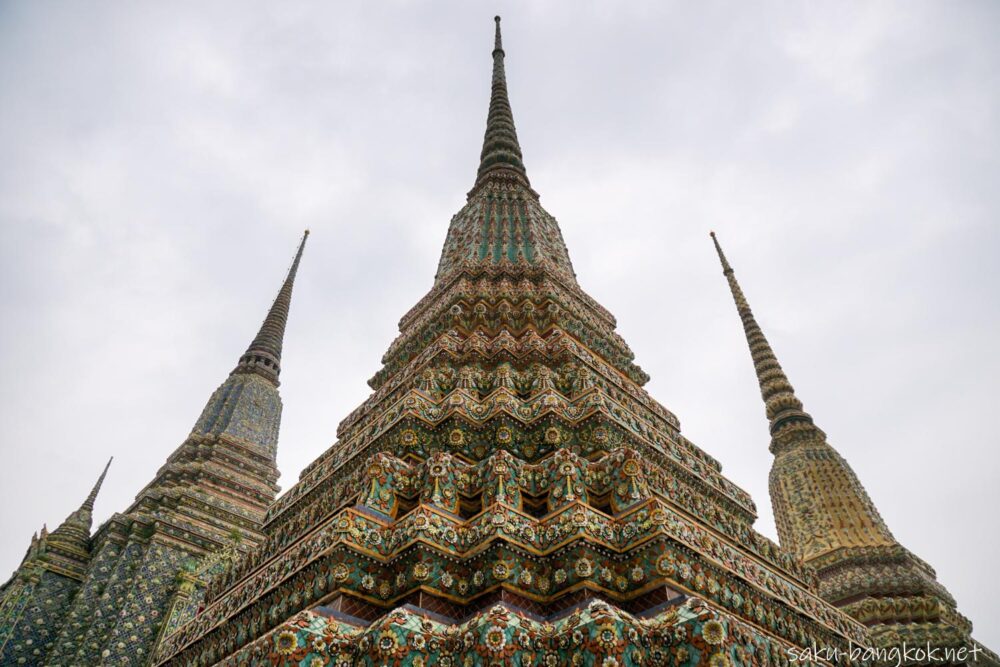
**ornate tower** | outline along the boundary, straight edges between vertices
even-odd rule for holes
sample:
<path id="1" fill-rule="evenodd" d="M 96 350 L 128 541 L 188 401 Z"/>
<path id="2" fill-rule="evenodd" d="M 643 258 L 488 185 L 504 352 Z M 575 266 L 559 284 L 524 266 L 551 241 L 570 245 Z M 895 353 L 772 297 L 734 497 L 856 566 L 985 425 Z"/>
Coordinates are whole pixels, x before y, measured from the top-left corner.
<path id="1" fill-rule="evenodd" d="M 157 635 L 195 614 L 209 579 L 224 570 L 237 554 L 261 543 L 264 514 L 278 491 L 275 459 L 282 404 L 278 392 L 282 344 L 295 277 L 308 235 L 306 231 L 286 277 L 257 334 L 231 374 L 212 395 L 192 431 L 125 512 L 116 513 L 91 537 L 91 511 L 100 481 L 82 506 L 58 529 L 33 541 L 24 565 L 5 587 L 0 614 L 0 664 L 55 665 L 148 665 Z"/>
<path id="2" fill-rule="evenodd" d="M 894 538 L 851 467 L 827 441 L 825 434 L 805 411 L 754 316 L 713 231 L 711 235 L 744 328 L 770 426 L 770 450 L 775 457 L 770 474 L 770 493 L 781 545 L 818 574 L 820 595 L 868 627 L 874 644 L 885 647 L 901 646 L 971 647 L 971 623 L 957 611 L 954 599 L 937 580 L 931 567 L 899 544 Z M 985 657 L 991 660 L 997 657 L 987 652 Z"/>
<path id="3" fill-rule="evenodd" d="M 504 51 L 497 18 L 489 112 L 479 167 L 465 206 L 452 218 L 432 288 L 399 322 L 399 332 L 370 383 L 373 394 L 340 424 L 336 442 L 302 472 L 297 483 L 269 508 L 263 529 L 264 541 L 211 584 L 202 611 L 160 641 L 154 665 L 492 665 L 787 664 L 789 651 L 814 644 L 843 650 L 869 641 L 865 627 L 818 596 L 813 572 L 752 528 L 756 509 L 747 494 L 722 475 L 719 463 L 683 436 L 677 418 L 641 388 L 648 379 L 615 329 L 615 318 L 580 288 L 556 220 L 544 210 L 527 177 L 507 92 Z"/>
<path id="4" fill-rule="evenodd" d="M 92 516 L 95 501 L 110 464 L 110 459 L 91 491 L 79 508 L 75 511 L 51 534 L 43 526 L 41 533 L 34 536 L 21 565 L 11 578 L 0 590 L 0 664 L 38 664 L 66 613 L 68 606 L 85 578 L 91 555 L 90 551 Z"/>

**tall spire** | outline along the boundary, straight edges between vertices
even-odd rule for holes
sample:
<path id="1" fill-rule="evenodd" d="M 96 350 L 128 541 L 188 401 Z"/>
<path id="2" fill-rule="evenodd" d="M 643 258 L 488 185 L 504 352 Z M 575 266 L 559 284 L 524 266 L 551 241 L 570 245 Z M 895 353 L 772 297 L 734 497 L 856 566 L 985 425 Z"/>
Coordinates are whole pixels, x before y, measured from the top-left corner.
<path id="1" fill-rule="evenodd" d="M 502 170 L 529 185 L 517 136 L 507 90 L 504 65 L 505 53 L 503 49 L 500 25 L 500 17 L 496 15 L 495 42 L 493 52 L 493 69 L 490 104 L 480 164 L 477 175 L 477 186 L 489 176 L 494 175 Z"/>
<path id="2" fill-rule="evenodd" d="M 256 373 L 278 385 L 283 338 L 289 312 L 294 281 L 309 233 L 308 228 L 304 233 L 286 278 L 263 322 L 255 338 L 240 359 L 234 373 Z"/>
<path id="3" fill-rule="evenodd" d="M 797 397 L 753 315 L 716 237 L 711 234 L 742 321 L 769 419 L 771 438 L 770 450 L 775 456 L 769 475 L 769 491 L 781 545 L 802 562 L 807 563 L 817 575 L 820 595 L 871 628 L 875 646 L 926 643 L 942 646 L 968 644 L 972 625 L 956 611 L 954 599 L 937 580 L 932 568 L 898 544 L 853 470 L 844 458 L 827 442 L 826 435 L 815 425 Z"/>
<path id="4" fill-rule="evenodd" d="M 96 499 L 105 478 L 113 457 L 111 457 L 99 477 L 92 489 L 79 508 L 75 511 L 55 530 L 48 536 L 49 545 L 78 553 L 86 553 L 89 549 L 90 532 L 92 525 L 92 513 Z"/>
<path id="5" fill-rule="evenodd" d="M 803 405 L 795 395 L 794 390 L 757 322 L 716 237 L 714 232 L 710 233 L 743 324 L 745 334 L 752 356 L 762 397 L 764 401 L 772 435 L 785 423 L 797 422 L 801 424 L 813 425 L 812 417 L 802 409 Z"/>
<path id="6" fill-rule="evenodd" d="M 106 465 L 91 491 L 81 506 L 81 509 L 85 509 L 89 511 L 93 510 L 96 499 L 104 481 L 109 468 L 113 460 L 113 456 L 109 458 L 109 459 Z"/>
<path id="7" fill-rule="evenodd" d="M 854 548 L 881 547 L 897 544 L 850 465 L 827 443 L 825 433 L 816 426 L 798 398 L 756 321 L 736 278 L 713 231 L 712 238 L 743 324 L 769 421 L 771 438 L 770 449 L 775 456 L 769 483 L 773 509 L 781 543 L 801 560 L 807 562 Z"/>

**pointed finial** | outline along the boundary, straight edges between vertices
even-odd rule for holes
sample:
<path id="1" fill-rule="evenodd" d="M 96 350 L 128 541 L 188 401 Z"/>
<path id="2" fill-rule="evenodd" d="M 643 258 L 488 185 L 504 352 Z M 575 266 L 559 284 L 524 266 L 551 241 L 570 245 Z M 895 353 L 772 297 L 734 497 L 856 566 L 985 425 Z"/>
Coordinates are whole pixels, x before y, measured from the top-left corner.
<path id="1" fill-rule="evenodd" d="M 113 456 L 109 458 L 109 459 L 106 465 L 94 486 L 81 507 L 82 509 L 86 509 L 92 511 L 97 497 L 112 461 L 113 461 Z"/>
<path id="2" fill-rule="evenodd" d="M 283 338 L 287 321 L 294 282 L 305 245 L 310 233 L 306 228 L 285 280 L 265 318 L 257 335 L 239 361 L 234 373 L 256 373 L 278 385 Z"/>
<path id="3" fill-rule="evenodd" d="M 721 247 L 714 231 L 710 231 L 710 235 L 712 239 L 724 270 L 724 274 L 728 273 L 733 271 L 726 258 Z"/>
<path id="4" fill-rule="evenodd" d="M 502 52 L 503 49 L 502 44 L 501 28 L 500 25 L 501 21 L 501 17 L 499 15 L 494 17 L 495 24 L 495 42 L 494 51 L 498 50 Z"/>
<path id="5" fill-rule="evenodd" d="M 73 513 L 51 533 L 50 542 L 53 547 L 80 553 L 86 553 L 89 548 L 90 531 L 92 524 L 92 513 L 97 495 L 103 483 L 113 457 L 108 462 L 91 491 L 78 509 Z M 47 530 L 43 526 L 43 533 Z"/>
<path id="6" fill-rule="evenodd" d="M 500 25 L 500 16 L 495 16 L 495 41 L 492 53 L 493 67 L 490 102 L 486 129 L 477 178 L 473 191 L 489 177 L 504 175 L 519 181 L 530 189 L 514 124 L 506 83 L 504 64 L 505 53 L 503 49 Z"/>

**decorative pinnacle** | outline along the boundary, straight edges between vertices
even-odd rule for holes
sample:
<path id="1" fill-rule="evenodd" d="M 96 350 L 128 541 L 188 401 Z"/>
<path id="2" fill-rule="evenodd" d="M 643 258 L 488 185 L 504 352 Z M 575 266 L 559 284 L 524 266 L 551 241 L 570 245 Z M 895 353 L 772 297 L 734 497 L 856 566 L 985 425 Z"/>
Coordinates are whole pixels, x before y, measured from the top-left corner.
<path id="1" fill-rule="evenodd" d="M 785 425 L 795 422 L 813 424 L 811 416 L 803 410 L 802 402 L 795 396 L 793 388 L 780 365 L 774 353 L 756 320 L 714 232 L 710 232 L 713 241 L 741 319 L 754 364 L 762 397 L 764 401 L 772 437 Z"/>
<path id="2" fill-rule="evenodd" d="M 86 554 L 89 549 L 90 531 L 92 524 L 92 512 L 96 498 L 105 478 L 113 457 L 108 462 L 91 491 L 78 509 L 74 512 L 50 534 L 50 543 L 53 547 L 79 554 Z M 43 526 L 43 537 L 46 531 Z"/>
<path id="3" fill-rule="evenodd" d="M 109 459 L 105 467 L 94 486 L 82 505 L 81 508 L 92 512 L 97 497 L 112 461 L 113 461 L 113 456 L 109 458 Z"/>
<path id="4" fill-rule="evenodd" d="M 495 40 L 494 51 L 503 51 L 502 44 L 502 38 L 500 25 L 501 19 L 499 15 L 494 17 L 495 25 L 496 23 L 495 32 Z"/>
<path id="5" fill-rule="evenodd" d="M 265 318 L 258 333 L 246 351 L 241 357 L 233 373 L 255 373 L 271 381 L 277 386 L 280 372 L 280 364 L 284 333 L 287 322 L 295 276 L 310 232 L 306 229 L 285 280 Z"/>
<path id="6" fill-rule="evenodd" d="M 733 271 L 726 258 L 716 236 L 714 231 L 710 231 L 710 235 L 712 239 L 724 270 L 724 274 L 732 273 Z"/>
<path id="7" fill-rule="evenodd" d="M 522 160 L 522 155 L 517 136 L 507 90 L 504 65 L 505 53 L 503 49 L 500 25 L 500 16 L 495 16 L 495 41 L 493 53 L 493 70 L 490 102 L 486 129 L 480 164 L 477 174 L 476 186 L 501 170 L 521 181 L 525 185 L 530 186 Z"/>

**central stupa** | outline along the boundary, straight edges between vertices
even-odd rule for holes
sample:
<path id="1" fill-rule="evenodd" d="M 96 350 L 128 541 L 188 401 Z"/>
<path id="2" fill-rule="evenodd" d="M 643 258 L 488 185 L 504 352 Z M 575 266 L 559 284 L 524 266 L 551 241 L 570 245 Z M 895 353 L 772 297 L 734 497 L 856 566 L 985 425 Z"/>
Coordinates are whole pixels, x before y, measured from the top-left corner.
<path id="1" fill-rule="evenodd" d="M 641 388 L 648 379 L 615 329 L 615 318 L 580 289 L 557 221 L 544 210 L 528 179 L 508 97 L 499 22 L 497 17 L 490 105 L 480 164 L 467 202 L 450 223 L 432 290 L 399 322 L 399 333 L 370 382 L 373 394 L 340 424 L 337 442 L 303 471 L 298 482 L 270 507 L 263 526 L 264 541 L 211 585 L 196 616 L 161 639 L 153 663 L 175 665 L 538 665 L 786 665 L 797 647 L 820 646 L 842 651 L 871 642 L 867 626 L 822 597 L 815 570 L 753 529 L 756 509 L 749 495 L 722 475 L 719 463 L 681 435 L 679 420 Z"/>

